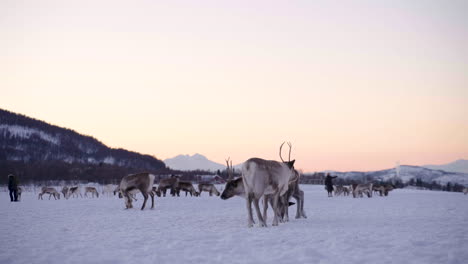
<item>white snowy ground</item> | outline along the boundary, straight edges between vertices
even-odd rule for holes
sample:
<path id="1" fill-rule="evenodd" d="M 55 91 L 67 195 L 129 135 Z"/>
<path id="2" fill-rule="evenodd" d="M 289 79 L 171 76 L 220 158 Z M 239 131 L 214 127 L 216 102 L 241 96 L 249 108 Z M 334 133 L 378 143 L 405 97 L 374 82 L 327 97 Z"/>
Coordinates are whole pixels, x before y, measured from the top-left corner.
<path id="1" fill-rule="evenodd" d="M 10 203 L 7 193 L 0 192 L 0 264 L 25 263 L 140 263 L 347 263 L 468 263 L 468 194 L 411 190 L 395 190 L 387 197 L 361 198 L 340 197 L 328 198 L 322 186 L 301 186 L 305 193 L 305 208 L 308 218 L 295 220 L 295 205 L 290 208 L 291 221 L 276 227 L 271 227 L 271 217 L 267 228 L 247 228 L 245 202 L 239 196 L 223 202 L 219 197 L 209 197 L 206 193 L 201 197 L 157 198 L 155 210 L 124 209 L 123 199 L 114 198 L 55 200 L 38 200 L 35 193 L 24 193 L 22 203 Z M 140 198 L 135 207 L 142 204 Z"/>

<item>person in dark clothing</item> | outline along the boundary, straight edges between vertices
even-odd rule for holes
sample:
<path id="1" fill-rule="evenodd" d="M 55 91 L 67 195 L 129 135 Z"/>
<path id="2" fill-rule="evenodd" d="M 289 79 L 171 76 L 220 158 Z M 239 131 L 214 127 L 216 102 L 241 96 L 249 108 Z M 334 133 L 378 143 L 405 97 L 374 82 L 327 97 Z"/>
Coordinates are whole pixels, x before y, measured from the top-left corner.
<path id="1" fill-rule="evenodd" d="M 328 197 L 332 197 L 333 185 L 333 181 L 331 180 L 338 177 L 336 176 L 330 176 L 329 172 L 325 178 L 325 186 L 328 193 Z"/>
<path id="2" fill-rule="evenodd" d="M 9 175 L 8 176 L 8 186 L 11 202 L 18 202 L 18 182 L 15 176 L 11 174 Z"/>

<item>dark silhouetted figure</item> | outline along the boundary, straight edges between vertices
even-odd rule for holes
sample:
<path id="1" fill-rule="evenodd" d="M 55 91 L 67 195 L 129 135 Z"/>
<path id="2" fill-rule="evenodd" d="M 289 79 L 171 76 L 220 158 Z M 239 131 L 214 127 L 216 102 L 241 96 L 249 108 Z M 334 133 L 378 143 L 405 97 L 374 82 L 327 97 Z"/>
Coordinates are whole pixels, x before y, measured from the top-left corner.
<path id="1" fill-rule="evenodd" d="M 326 189 L 328 193 L 328 197 L 332 197 L 333 195 L 332 196 L 333 188 L 333 184 L 332 179 L 337 178 L 337 176 L 330 176 L 329 172 L 325 178 L 325 183 Z"/>
<path id="2" fill-rule="evenodd" d="M 11 202 L 18 202 L 18 182 L 15 176 L 11 174 L 9 175 L 8 176 L 8 186 Z"/>

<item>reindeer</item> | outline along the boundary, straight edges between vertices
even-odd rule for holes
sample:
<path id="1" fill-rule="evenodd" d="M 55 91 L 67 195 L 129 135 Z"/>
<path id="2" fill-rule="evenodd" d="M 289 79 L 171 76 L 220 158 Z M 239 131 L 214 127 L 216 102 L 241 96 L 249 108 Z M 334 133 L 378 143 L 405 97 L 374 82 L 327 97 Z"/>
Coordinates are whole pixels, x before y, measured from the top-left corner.
<path id="1" fill-rule="evenodd" d="M 187 182 L 179 181 L 178 188 L 177 186 L 176 192 L 179 197 L 179 194 L 180 190 L 185 191 L 186 196 L 187 196 L 189 192 L 191 196 L 196 196 L 200 195 L 198 193 L 195 189 L 191 182 Z"/>
<path id="2" fill-rule="evenodd" d="M 138 174 L 128 175 L 124 177 L 121 181 L 120 186 L 120 194 L 125 198 L 126 209 L 133 208 L 132 203 L 132 199 L 129 193 L 134 190 L 138 190 L 143 194 L 144 200 L 141 210 L 144 210 L 146 203 L 148 199 L 148 195 L 151 196 L 152 202 L 151 210 L 154 208 L 154 200 L 153 185 L 155 177 L 153 174 L 145 173 L 140 173 Z"/>
<path id="3" fill-rule="evenodd" d="M 392 184 L 386 184 L 384 187 L 384 196 L 388 196 L 389 192 L 393 190 L 394 188 L 395 190 L 395 186 Z"/>
<path id="4" fill-rule="evenodd" d="M 39 199 L 43 200 L 42 196 L 47 193 L 48 195 L 49 193 L 49 201 L 52 195 L 53 196 L 55 200 L 60 199 L 60 195 L 56 190 L 55 188 L 51 187 L 42 187 L 41 189 L 41 193 L 39 193 L 38 198 Z"/>
<path id="5" fill-rule="evenodd" d="M 242 175 L 246 196 L 246 203 L 248 215 L 248 228 L 253 226 L 252 204 L 253 202 L 259 221 L 259 225 L 262 227 L 267 227 L 266 223 L 261 214 L 259 206 L 259 201 L 262 196 L 272 194 L 274 216 L 272 225 L 277 227 L 279 214 L 278 205 L 279 197 L 283 195 L 287 192 L 290 179 L 294 177 L 294 166 L 295 160 L 290 161 L 291 148 L 292 146 L 290 142 L 288 144 L 290 148 L 289 153 L 289 160 L 287 163 L 282 159 L 281 152 L 284 142 L 280 147 L 280 157 L 283 162 L 253 158 L 247 160 L 242 166 Z"/>
<path id="6" fill-rule="evenodd" d="M 467 195 L 468 193 L 468 187 L 465 187 L 463 190 L 464 195 Z"/>
<path id="7" fill-rule="evenodd" d="M 73 186 L 75 187 L 70 187 L 68 194 L 68 197 L 75 197 L 75 195 L 78 199 L 78 196 L 83 197 L 81 193 L 80 188 L 79 186 Z"/>
<path id="8" fill-rule="evenodd" d="M 90 193 L 91 193 L 91 197 L 94 198 L 95 194 L 97 198 L 99 198 L 99 194 L 96 188 L 94 187 L 85 187 L 85 192 L 84 196 L 87 197 L 87 194 Z"/>
<path id="9" fill-rule="evenodd" d="M 179 181 L 179 177 L 175 176 L 171 176 L 170 178 L 165 179 L 161 179 L 158 186 L 158 189 L 162 194 L 165 198 L 167 189 L 169 189 L 173 190 L 177 189 Z"/>
<path id="10" fill-rule="evenodd" d="M 213 194 L 217 196 L 220 196 L 220 194 L 219 192 L 214 185 L 214 184 L 205 183 L 202 183 L 198 184 L 199 195 L 201 196 L 201 193 L 204 191 L 209 192 L 209 196 L 213 196 L 211 195 Z"/>
<path id="11" fill-rule="evenodd" d="M 282 220 L 287 213 L 288 207 L 295 204 L 289 202 L 289 197 L 292 195 L 296 199 L 297 203 L 297 208 L 296 219 L 301 218 L 307 218 L 304 209 L 303 211 L 304 199 L 304 193 L 299 187 L 299 180 L 293 181 L 289 184 L 288 193 L 291 189 L 291 194 L 286 193 L 284 196 L 283 202 L 279 202 L 281 208 L 280 209 L 281 212 L 279 216 Z M 225 200 L 230 198 L 234 196 L 238 196 L 246 198 L 244 186 L 242 177 L 234 179 L 232 173 L 232 162 L 230 167 L 227 159 L 228 173 L 229 176 L 223 192 L 221 195 L 221 199 Z M 264 207 L 263 216 L 266 222 L 266 212 L 268 207 L 268 203 L 273 206 L 273 195 L 266 195 L 263 197 L 264 203 L 263 202 Z M 288 206 L 284 206 L 287 204 L 284 201 L 287 201 Z M 297 175 L 300 174 L 296 171 Z"/>
<path id="12" fill-rule="evenodd" d="M 380 196 L 384 196 L 385 190 L 385 186 L 379 184 L 375 184 L 372 186 L 372 190 L 374 193 L 378 193 Z"/>
<path id="13" fill-rule="evenodd" d="M 108 185 L 104 185 L 102 191 L 102 195 L 106 195 L 108 197 L 112 196 L 113 191 L 115 196 L 115 193 L 116 185 L 112 184 L 106 184 Z"/>
<path id="14" fill-rule="evenodd" d="M 359 197 L 363 197 L 363 193 L 365 193 L 370 199 L 372 196 L 372 189 L 373 185 L 372 183 L 368 183 L 366 184 L 360 184 L 356 185 L 356 187 L 352 186 L 354 187 L 353 193 L 353 197 L 356 198 L 359 196 Z"/>

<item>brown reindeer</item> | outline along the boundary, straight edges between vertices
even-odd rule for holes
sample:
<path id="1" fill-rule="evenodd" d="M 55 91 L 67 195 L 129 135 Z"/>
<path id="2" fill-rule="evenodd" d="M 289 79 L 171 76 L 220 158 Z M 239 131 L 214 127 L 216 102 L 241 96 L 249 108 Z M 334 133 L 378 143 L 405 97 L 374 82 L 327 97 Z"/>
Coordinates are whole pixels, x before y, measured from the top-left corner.
<path id="1" fill-rule="evenodd" d="M 41 189 L 41 193 L 39 193 L 38 198 L 42 200 L 43 198 L 42 199 L 43 194 L 49 194 L 49 201 L 52 195 L 53 196 L 55 200 L 60 199 L 60 195 L 56 190 L 55 188 L 51 187 L 42 187 Z"/>
<path id="2" fill-rule="evenodd" d="M 94 187 L 85 187 L 85 192 L 84 196 L 87 197 L 87 194 L 90 193 L 91 193 L 91 197 L 94 198 L 95 194 L 97 198 L 99 198 L 99 194 L 96 188 Z"/>
<path id="3" fill-rule="evenodd" d="M 161 179 L 158 186 L 159 193 L 160 192 L 165 198 L 167 189 L 174 190 L 178 188 L 179 178 L 180 177 L 174 176 L 169 177 L 171 178 Z"/>

